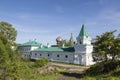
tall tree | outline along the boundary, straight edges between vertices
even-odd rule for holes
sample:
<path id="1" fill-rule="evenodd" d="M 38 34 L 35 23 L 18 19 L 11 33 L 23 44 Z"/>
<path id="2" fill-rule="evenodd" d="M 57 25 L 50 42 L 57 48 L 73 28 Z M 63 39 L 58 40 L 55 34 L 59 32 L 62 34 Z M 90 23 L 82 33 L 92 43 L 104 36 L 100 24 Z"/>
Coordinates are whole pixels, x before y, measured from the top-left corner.
<path id="1" fill-rule="evenodd" d="M 18 31 L 14 30 L 16 29 L 11 26 L 13 25 L 7 22 L 0 22 L 0 32 L 7 36 L 8 40 L 13 42 L 14 41 L 16 40 L 17 32 Z"/>
<path id="2" fill-rule="evenodd" d="M 25 75 L 23 74 L 28 74 L 29 72 L 29 68 L 30 70 L 29 66 L 26 65 L 26 63 L 24 63 L 20 57 L 20 55 L 17 55 L 19 54 L 11 49 L 11 44 L 13 44 L 16 38 L 17 32 L 12 26 L 10 23 L 4 22 L 0 22 L 0 80 L 21 80 L 19 79 Z M 9 77 L 9 79 L 5 79 L 7 78 Z"/>
<path id="3" fill-rule="evenodd" d="M 99 54 L 101 57 L 102 55 L 104 60 L 108 60 L 108 58 L 112 57 L 113 60 L 115 60 L 115 57 L 118 56 L 119 52 L 120 54 L 120 38 L 119 37 L 115 37 L 114 33 L 117 31 L 109 31 L 111 32 L 106 32 L 101 35 L 96 37 L 95 48 L 95 52 Z"/>

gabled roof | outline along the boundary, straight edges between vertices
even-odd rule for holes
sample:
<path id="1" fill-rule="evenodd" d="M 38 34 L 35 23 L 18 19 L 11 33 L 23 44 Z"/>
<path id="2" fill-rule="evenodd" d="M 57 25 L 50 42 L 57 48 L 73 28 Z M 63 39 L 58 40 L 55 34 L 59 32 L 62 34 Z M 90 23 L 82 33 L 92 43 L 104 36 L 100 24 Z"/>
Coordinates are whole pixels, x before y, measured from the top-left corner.
<path id="1" fill-rule="evenodd" d="M 80 32 L 79 35 L 79 36 L 83 37 L 84 36 L 89 36 L 83 24 Z"/>
<path id="2" fill-rule="evenodd" d="M 41 46 L 42 44 L 35 41 L 30 41 L 25 43 L 24 43 L 18 46 Z"/>
<path id="3" fill-rule="evenodd" d="M 35 51 L 48 52 L 74 52 L 74 47 L 61 48 L 59 47 L 50 47 L 46 48 L 48 47 L 42 47 L 44 48 L 39 48 L 33 51 Z"/>

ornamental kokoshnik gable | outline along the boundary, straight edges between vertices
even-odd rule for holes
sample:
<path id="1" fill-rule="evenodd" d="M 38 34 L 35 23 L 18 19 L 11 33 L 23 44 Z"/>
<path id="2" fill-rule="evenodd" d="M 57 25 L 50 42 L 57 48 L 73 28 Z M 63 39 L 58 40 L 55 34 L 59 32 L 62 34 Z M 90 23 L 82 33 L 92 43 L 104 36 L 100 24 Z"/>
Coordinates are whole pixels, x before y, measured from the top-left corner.
<path id="1" fill-rule="evenodd" d="M 75 44 L 73 45 L 75 46 L 65 47 L 52 47 L 48 44 L 47 46 L 42 45 L 42 44 L 35 41 L 30 41 L 25 43 L 18 46 L 18 49 L 22 51 L 22 57 L 27 57 L 31 59 L 36 59 L 36 60 L 45 57 L 43 58 L 48 58 L 49 60 L 54 61 L 68 63 L 76 64 L 87 65 L 92 65 L 93 63 L 92 55 L 93 47 L 91 44 L 91 40 L 92 40 L 90 36 L 88 34 L 83 24 L 80 32 L 77 38 L 75 39 L 77 39 L 77 43 Z"/>

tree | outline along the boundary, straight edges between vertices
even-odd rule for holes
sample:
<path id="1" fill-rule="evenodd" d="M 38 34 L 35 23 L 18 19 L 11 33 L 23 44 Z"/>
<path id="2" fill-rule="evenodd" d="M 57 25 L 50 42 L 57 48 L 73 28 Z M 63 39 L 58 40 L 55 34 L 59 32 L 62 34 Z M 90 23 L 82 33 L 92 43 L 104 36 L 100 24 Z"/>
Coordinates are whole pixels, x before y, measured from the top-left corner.
<path id="1" fill-rule="evenodd" d="M 12 50 L 11 47 L 11 46 L 14 42 L 16 38 L 17 32 L 12 26 L 12 25 L 6 22 L 0 22 L 0 72 L 1 70 L 0 75 L 0 79 L 3 80 L 20 80 L 21 77 L 25 75 L 23 74 L 28 74 L 29 72 L 29 68 L 30 70 L 29 66 L 26 65 L 26 63 L 24 63 L 20 57 L 20 55 L 18 55 L 18 53 Z M 5 79 L 7 78 L 9 77 L 9 79 Z"/>
<path id="2" fill-rule="evenodd" d="M 96 37 L 95 48 L 95 52 L 99 54 L 99 55 L 103 57 L 104 58 L 102 59 L 107 61 L 108 59 L 108 58 L 112 57 L 112 60 L 115 60 L 115 56 L 116 58 L 120 52 L 120 38 L 119 37 L 115 37 L 114 33 L 117 31 L 109 31 L 111 32 L 106 32 L 101 35 Z"/>
<path id="3" fill-rule="evenodd" d="M 115 59 L 120 57 L 118 57 L 120 54 L 120 37 L 116 37 L 118 38 L 115 38 L 113 42 L 113 46 L 112 46 L 110 51 L 111 51 L 112 60 L 116 60 Z"/>
<path id="4" fill-rule="evenodd" d="M 7 22 L 0 22 L 0 32 L 7 36 L 8 40 L 13 42 L 14 41 L 16 40 L 17 32 L 18 31 L 14 30 L 16 29 L 11 26 L 13 25 Z"/>

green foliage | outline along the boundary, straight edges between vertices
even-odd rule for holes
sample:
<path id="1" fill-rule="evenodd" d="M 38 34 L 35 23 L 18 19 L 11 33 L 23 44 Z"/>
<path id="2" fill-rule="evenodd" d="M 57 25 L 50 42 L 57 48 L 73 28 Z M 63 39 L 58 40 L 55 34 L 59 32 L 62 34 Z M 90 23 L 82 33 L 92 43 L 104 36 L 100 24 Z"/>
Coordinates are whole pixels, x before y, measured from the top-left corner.
<path id="1" fill-rule="evenodd" d="M 79 80 L 96 80 L 96 78 L 87 76 L 86 76 L 83 78 Z"/>
<path id="2" fill-rule="evenodd" d="M 120 78 L 119 77 L 107 76 L 109 77 L 97 76 L 92 77 L 88 76 L 86 76 L 83 78 L 79 80 L 120 80 Z"/>
<path id="3" fill-rule="evenodd" d="M 32 62 L 28 59 L 23 59 L 20 57 L 21 55 L 20 51 L 13 51 L 11 48 L 13 45 L 16 38 L 17 32 L 12 26 L 12 25 L 6 22 L 0 22 L 0 80 L 25 80 L 29 75 L 29 77 L 34 76 L 36 76 L 32 74 L 34 74 L 35 66 L 37 67 L 37 68 L 45 65 L 48 61 L 47 59 L 42 59 L 35 62 Z"/>
<path id="4" fill-rule="evenodd" d="M 84 74 L 92 76 L 104 74 L 108 73 L 117 69 L 118 66 L 120 66 L 120 61 L 116 61 L 108 60 L 110 61 L 105 61 L 97 63 L 93 65 L 88 69 L 84 72 L 86 73 Z"/>
<path id="5" fill-rule="evenodd" d="M 119 58 L 120 52 L 120 38 L 119 34 L 117 37 L 113 34 L 117 31 L 113 31 L 109 32 L 106 32 L 101 35 L 96 37 L 96 40 L 94 48 L 95 48 L 95 57 L 98 57 L 95 59 L 99 62 L 93 65 L 83 73 L 85 74 L 83 75 L 88 76 L 87 78 L 89 78 L 86 80 L 89 80 L 90 77 L 90 80 L 119 80 L 120 74 L 120 62 Z M 95 79 L 92 79 L 93 78 Z"/>
<path id="6" fill-rule="evenodd" d="M 20 54 L 17 53 L 19 52 L 15 52 L 11 49 L 11 45 L 12 46 L 14 42 L 13 41 L 15 40 L 17 32 L 16 31 L 12 26 L 12 25 L 6 22 L 0 22 L 0 64 L 1 62 L 0 67 L 0 71 L 2 71 L 0 74 L 0 79 L 5 80 L 6 78 L 10 80 L 11 79 L 19 79 L 23 77 L 24 76 L 26 76 L 23 74 L 27 74 L 26 75 L 30 72 L 29 71 L 30 68 L 21 60 L 20 55 Z"/>
<path id="7" fill-rule="evenodd" d="M 61 75 L 59 74 L 52 73 L 52 74 L 39 75 L 37 75 L 30 77 L 24 79 L 26 80 L 57 80 L 55 79 Z"/>
<path id="8" fill-rule="evenodd" d="M 14 30 L 16 29 L 11 26 L 13 25 L 7 22 L 0 22 L 0 32 L 1 32 L 5 35 L 7 36 L 8 40 L 12 41 L 12 42 L 16 40 L 17 32 L 18 31 Z"/>
<path id="9" fill-rule="evenodd" d="M 115 76 L 120 76 L 120 65 L 113 71 L 112 75 Z"/>
<path id="10" fill-rule="evenodd" d="M 65 40 L 66 39 L 63 40 L 58 42 L 58 46 L 61 47 L 62 47 L 64 43 L 64 46 L 74 46 L 74 41 L 72 33 L 71 34 L 69 41 Z"/>
<path id="11" fill-rule="evenodd" d="M 115 60 L 118 56 L 120 53 L 120 37 L 115 37 L 114 33 L 117 31 L 112 31 L 110 32 L 106 32 L 101 35 L 96 37 L 95 48 L 95 53 L 98 53 L 100 55 L 97 57 L 100 57 L 101 55 L 102 59 L 103 60 L 107 60 L 111 58 L 107 58 L 109 57 L 107 56 L 112 57 L 113 60 Z"/>
<path id="12" fill-rule="evenodd" d="M 38 68 L 39 67 L 41 67 L 48 63 L 49 60 L 46 58 L 41 58 L 40 60 L 36 60 L 35 63 L 35 65 L 34 66 Z"/>

